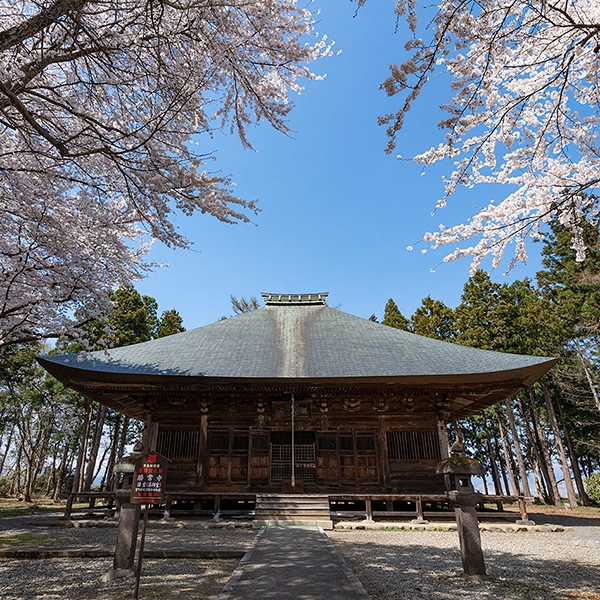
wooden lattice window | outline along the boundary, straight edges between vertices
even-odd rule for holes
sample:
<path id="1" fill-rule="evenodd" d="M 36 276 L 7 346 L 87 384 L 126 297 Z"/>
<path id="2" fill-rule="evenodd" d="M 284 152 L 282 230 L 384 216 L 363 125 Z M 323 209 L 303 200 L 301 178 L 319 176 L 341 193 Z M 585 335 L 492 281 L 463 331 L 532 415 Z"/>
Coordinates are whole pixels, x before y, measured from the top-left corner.
<path id="1" fill-rule="evenodd" d="M 420 459 L 441 460 L 440 448 L 437 431 L 387 431 L 387 438 L 388 456 L 390 460 L 413 460 Z"/>
<path id="2" fill-rule="evenodd" d="M 170 459 L 193 459 L 197 458 L 199 449 L 200 434 L 200 430 L 164 430 L 160 429 L 158 433 L 157 444 L 157 452 Z"/>
<path id="3" fill-rule="evenodd" d="M 268 436 L 264 435 L 258 435 L 254 434 L 251 439 L 252 439 L 251 445 L 253 451 L 257 451 L 268 452 L 269 448 L 269 440 Z"/>
<path id="4" fill-rule="evenodd" d="M 337 451 L 338 447 L 338 440 L 337 435 L 317 435 L 317 447 L 319 451 Z"/>

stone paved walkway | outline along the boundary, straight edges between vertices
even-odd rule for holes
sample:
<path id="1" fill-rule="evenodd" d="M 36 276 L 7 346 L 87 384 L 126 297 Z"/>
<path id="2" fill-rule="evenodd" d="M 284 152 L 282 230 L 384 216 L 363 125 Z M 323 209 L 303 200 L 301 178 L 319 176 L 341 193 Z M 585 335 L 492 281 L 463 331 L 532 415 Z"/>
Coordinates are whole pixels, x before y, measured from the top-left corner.
<path id="1" fill-rule="evenodd" d="M 257 538 L 254 548 L 248 552 L 219 596 L 217 600 L 368 600 L 369 597 L 360 583 L 323 531 L 315 527 L 270 527 L 263 529 Z"/>

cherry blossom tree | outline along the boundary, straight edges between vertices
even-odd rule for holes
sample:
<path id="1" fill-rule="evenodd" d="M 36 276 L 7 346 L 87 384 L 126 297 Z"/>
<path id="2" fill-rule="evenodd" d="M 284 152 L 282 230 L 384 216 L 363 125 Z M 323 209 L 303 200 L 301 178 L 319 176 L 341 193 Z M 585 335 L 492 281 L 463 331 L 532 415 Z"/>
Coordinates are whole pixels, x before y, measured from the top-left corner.
<path id="1" fill-rule="evenodd" d="M 312 38 L 312 13 L 289 0 L 0 0 L 0 346 L 62 334 L 75 313 L 92 320 L 109 307 L 109 292 L 143 275 L 148 266 L 144 256 L 154 239 L 178 248 L 189 244 L 173 225 L 173 213 L 207 213 L 226 223 L 247 222 L 257 206 L 235 196 L 231 179 L 210 171 L 207 162 L 214 157 L 201 151 L 199 134 L 209 135 L 218 128 L 237 133 L 244 145 L 250 146 L 246 128 L 263 120 L 285 133 L 291 93 L 299 90 L 300 79 L 315 79 L 308 64 L 331 51 L 325 39 Z"/>
<path id="2" fill-rule="evenodd" d="M 414 158 L 425 166 L 447 159 L 455 165 L 445 179 L 445 193 L 436 206 L 442 208 L 458 187 L 489 183 L 507 184 L 508 194 L 497 202 L 492 201 L 468 222 L 425 235 L 435 248 L 445 244 L 458 244 L 445 261 L 471 255 L 473 274 L 485 256 L 492 255 L 492 264 L 497 267 L 509 243 L 516 245 L 511 265 L 527 259 L 525 243 L 528 236 L 539 236 L 547 222 L 556 219 L 573 233 L 573 246 L 580 261 L 586 252 L 579 220 L 583 214 L 596 221 L 599 209 L 596 197 L 600 180 L 600 152 L 597 141 L 600 112 L 599 60 L 600 56 L 600 4 L 595 0 L 477 0 L 440 0 L 427 29 L 429 37 L 421 40 L 415 0 L 397 0 L 396 13 L 406 15 L 414 36 L 405 44 L 410 57 L 400 65 L 393 66 L 384 86 L 389 96 L 402 95 L 402 104 L 397 112 L 381 117 L 390 137 L 388 151 L 392 153 L 406 116 L 434 72 L 445 71 L 452 77 L 453 98 L 441 107 L 448 113 L 438 124 L 446 132 L 443 142 Z"/>

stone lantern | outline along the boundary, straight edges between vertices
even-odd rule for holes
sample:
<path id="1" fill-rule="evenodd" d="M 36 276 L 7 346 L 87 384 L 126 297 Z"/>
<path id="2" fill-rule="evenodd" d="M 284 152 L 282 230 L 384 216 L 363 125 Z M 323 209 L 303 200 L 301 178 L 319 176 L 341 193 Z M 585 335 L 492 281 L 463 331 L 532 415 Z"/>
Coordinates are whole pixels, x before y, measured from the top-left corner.
<path id="1" fill-rule="evenodd" d="M 471 478 L 474 475 L 482 475 L 485 471 L 480 463 L 466 455 L 462 443 L 458 441 L 453 444 L 450 457 L 441 461 L 437 466 L 436 473 L 445 475 L 448 488 L 447 494 L 450 504 L 454 507 L 460 544 L 463 567 L 465 574 L 469 577 L 475 579 L 482 579 L 487 577 L 481 543 L 481 539 L 475 506 L 481 501 L 482 495 L 474 490 Z"/>
<path id="2" fill-rule="evenodd" d="M 140 506 L 129 502 L 133 478 L 135 462 L 142 456 L 143 445 L 139 441 L 134 446 L 132 455 L 124 457 L 116 464 L 114 469 L 115 473 L 122 477 L 116 497 L 122 501 L 119 512 L 119 524 L 113 566 L 103 577 L 103 581 L 110 581 L 118 578 L 134 576 L 135 572 L 134 563 L 140 513 Z"/>

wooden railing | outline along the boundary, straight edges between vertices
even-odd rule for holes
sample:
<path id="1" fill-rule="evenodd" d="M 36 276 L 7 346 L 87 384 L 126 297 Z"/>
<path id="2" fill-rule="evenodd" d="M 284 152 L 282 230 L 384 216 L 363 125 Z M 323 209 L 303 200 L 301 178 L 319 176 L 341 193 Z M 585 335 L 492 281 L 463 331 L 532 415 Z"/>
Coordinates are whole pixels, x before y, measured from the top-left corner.
<path id="1" fill-rule="evenodd" d="M 332 517 L 340 519 L 361 516 L 368 520 L 372 520 L 376 517 L 386 517 L 413 518 L 419 521 L 425 521 L 427 517 L 431 518 L 450 517 L 454 515 L 446 494 L 327 494 L 332 508 Z M 256 501 L 256 493 L 175 492 L 167 495 L 163 510 L 164 518 L 170 518 L 172 503 L 177 500 L 200 501 L 207 500 L 212 502 L 212 508 L 208 510 L 196 510 L 188 511 L 194 514 L 202 514 L 215 516 L 239 513 L 239 510 L 221 510 L 221 500 L 240 500 L 250 505 Z M 91 514 L 102 511 L 112 516 L 118 516 L 121 504 L 128 501 L 130 492 L 123 490 L 113 492 L 83 491 L 72 497 L 72 500 L 88 500 L 88 507 L 82 510 Z M 483 495 L 479 513 L 480 517 L 511 517 L 515 514 L 504 512 L 504 503 L 517 503 L 522 521 L 528 520 L 527 503 L 534 499 L 518 496 Z M 393 502 L 412 503 L 412 510 L 393 511 Z M 386 502 L 386 510 L 373 510 L 373 503 Z M 95 506 L 98 499 L 107 500 L 107 506 L 100 508 Z M 483 510 L 483 504 L 494 504 L 497 510 Z M 64 519 L 70 519 L 73 509 L 65 511 Z M 247 516 L 252 516 L 252 510 L 246 510 Z M 428 510 L 434 504 L 438 505 L 435 510 Z M 355 506 L 356 502 L 362 503 L 360 507 Z M 343 504 L 347 504 L 346 510 Z"/>

